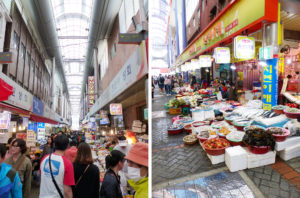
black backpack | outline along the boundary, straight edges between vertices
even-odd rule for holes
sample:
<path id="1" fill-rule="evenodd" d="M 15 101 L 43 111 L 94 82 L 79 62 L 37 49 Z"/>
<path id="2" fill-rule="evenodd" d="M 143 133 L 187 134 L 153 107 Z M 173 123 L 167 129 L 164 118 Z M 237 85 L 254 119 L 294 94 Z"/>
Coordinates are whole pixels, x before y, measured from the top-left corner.
<path id="1" fill-rule="evenodd" d="M 160 77 L 160 78 L 159 80 L 162 85 L 164 82 L 164 77 Z"/>

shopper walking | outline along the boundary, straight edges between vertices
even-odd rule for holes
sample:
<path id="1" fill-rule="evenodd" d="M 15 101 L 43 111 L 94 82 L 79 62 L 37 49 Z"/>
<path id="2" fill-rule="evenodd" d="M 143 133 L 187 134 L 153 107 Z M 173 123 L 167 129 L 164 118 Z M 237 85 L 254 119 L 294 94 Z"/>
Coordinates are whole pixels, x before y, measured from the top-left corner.
<path id="1" fill-rule="evenodd" d="M 41 159 L 47 155 L 54 152 L 54 145 L 53 136 L 49 136 L 47 139 L 47 144 L 44 145 L 43 151 L 41 155 Z"/>
<path id="2" fill-rule="evenodd" d="M 165 78 L 160 74 L 158 80 L 158 85 L 161 93 L 165 92 L 164 91 L 165 82 Z"/>
<path id="3" fill-rule="evenodd" d="M 119 144 L 115 146 L 114 149 L 115 150 L 121 151 L 124 155 L 127 155 L 129 152 L 132 146 L 129 144 L 128 143 L 125 136 L 120 136 L 118 139 Z M 128 180 L 127 182 L 128 168 L 128 164 L 125 160 L 123 169 L 120 172 L 119 170 L 120 179 L 122 190 L 123 192 L 127 192 L 127 186 Z"/>
<path id="4" fill-rule="evenodd" d="M 122 198 L 122 192 L 120 186 L 120 178 L 118 174 L 120 170 L 122 170 L 124 166 L 125 158 L 124 160 L 125 155 L 121 152 L 117 150 L 113 150 L 110 154 L 111 155 L 107 155 L 105 160 L 106 162 L 106 169 L 108 169 L 108 170 L 105 175 L 101 188 L 100 193 L 100 197 L 103 198 Z"/>
<path id="5" fill-rule="evenodd" d="M 12 141 L 17 138 L 13 137 L 15 136 L 11 137 L 8 139 L 7 148 L 8 146 L 8 151 L 6 152 L 5 159 L 6 160 L 11 157 L 12 147 Z"/>
<path id="6" fill-rule="evenodd" d="M 4 144 L 0 144 L 0 197 L 11 198 L 22 198 L 22 184 L 19 176 L 17 172 L 13 169 L 12 169 L 11 165 L 9 165 L 5 163 L 6 147 Z"/>
<path id="7" fill-rule="evenodd" d="M 169 97 L 171 94 L 171 85 L 172 81 L 171 83 L 171 78 L 169 75 L 166 79 L 165 83 L 166 93 Z"/>
<path id="8" fill-rule="evenodd" d="M 45 197 L 58 198 L 69 198 L 73 197 L 72 190 L 71 186 L 75 185 L 74 176 L 74 172 L 72 163 L 65 157 L 64 158 L 64 153 L 68 146 L 69 142 L 68 138 L 64 135 L 57 135 L 54 142 L 55 144 L 55 152 L 49 155 L 45 156 L 41 163 L 40 169 L 41 173 L 40 197 L 41 198 Z"/>
<path id="9" fill-rule="evenodd" d="M 178 82 L 180 87 L 183 87 L 184 83 L 183 80 L 182 75 L 179 75 Z"/>
<path id="10" fill-rule="evenodd" d="M 93 164 L 93 160 L 91 151 L 90 146 L 86 143 L 80 143 L 74 163 L 73 162 L 75 181 L 75 186 L 72 187 L 73 194 L 74 198 L 99 198 L 100 178 L 100 174 L 99 170 L 97 166 Z"/>
<path id="11" fill-rule="evenodd" d="M 130 178 L 128 182 L 130 186 L 132 186 L 136 192 L 135 197 L 136 198 L 147 198 L 148 196 L 148 144 L 140 142 L 138 142 L 132 147 L 128 154 L 125 158 L 128 162 L 128 177 Z"/>
<path id="12" fill-rule="evenodd" d="M 31 184 L 32 166 L 31 161 L 25 154 L 27 150 L 26 143 L 23 139 L 16 139 L 12 141 L 12 148 L 11 152 L 12 156 L 7 159 L 5 163 L 12 165 L 12 169 L 13 167 L 18 173 L 21 181 L 23 185 L 22 188 L 22 194 L 24 198 L 30 198 Z"/>

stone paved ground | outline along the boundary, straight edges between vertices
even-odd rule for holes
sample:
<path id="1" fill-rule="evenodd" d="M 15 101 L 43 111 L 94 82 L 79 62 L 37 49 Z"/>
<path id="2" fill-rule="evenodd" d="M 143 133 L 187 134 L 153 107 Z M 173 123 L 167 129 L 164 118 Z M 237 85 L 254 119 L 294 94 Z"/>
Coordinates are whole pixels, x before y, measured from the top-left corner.
<path id="1" fill-rule="evenodd" d="M 174 198 L 178 197 L 183 198 L 208 198 L 212 197 L 231 198 L 235 197 L 238 198 L 254 198 L 255 196 L 251 189 L 247 185 L 239 174 L 239 173 L 222 172 L 210 176 L 199 178 L 185 182 L 180 183 L 173 185 L 171 185 L 166 188 L 159 190 L 154 191 L 152 195 L 153 198 Z"/>
<path id="2" fill-rule="evenodd" d="M 195 174 L 204 173 L 214 170 L 218 168 L 225 167 L 224 163 L 213 166 L 200 145 L 188 146 L 184 146 L 182 139 L 186 134 L 184 134 L 169 136 L 166 129 L 169 124 L 171 124 L 171 116 L 163 109 L 163 105 L 173 97 L 166 96 L 157 92 L 153 101 L 152 142 L 152 185 L 156 188 L 166 183 L 172 183 L 175 179 L 182 178 L 187 176 L 192 178 Z M 276 158 L 276 163 L 273 165 L 250 169 L 243 171 L 249 178 L 250 182 L 266 197 L 275 198 L 286 198 L 291 197 L 300 198 L 300 157 L 285 162 Z M 180 198 L 186 196 L 172 196 L 168 190 L 169 188 L 173 189 L 174 185 L 166 185 L 168 186 L 161 189 L 160 193 L 164 193 L 165 197 L 175 197 Z M 209 194 L 202 193 L 200 197 L 210 197 Z M 196 196 L 192 196 L 190 192 L 188 197 L 198 197 Z M 222 197 L 220 196 L 212 196 L 215 197 Z M 183 186 L 179 185 L 181 189 Z"/>
<path id="3" fill-rule="evenodd" d="M 213 166 L 203 150 L 199 144 L 192 146 L 187 146 L 183 145 L 183 137 L 187 135 L 185 133 L 177 135 L 167 135 L 167 126 L 171 124 L 171 118 L 174 117 L 168 114 L 170 113 L 160 113 L 165 110 L 163 110 L 163 105 L 167 102 L 174 97 L 167 96 L 163 96 L 156 90 L 155 98 L 154 98 L 152 107 L 153 111 L 152 126 L 152 147 L 153 151 L 152 158 L 152 183 L 153 185 L 161 182 L 165 182 L 169 180 L 185 176 L 191 174 L 202 172 L 214 169 L 218 167 L 224 166 L 224 162 L 220 165 Z"/>

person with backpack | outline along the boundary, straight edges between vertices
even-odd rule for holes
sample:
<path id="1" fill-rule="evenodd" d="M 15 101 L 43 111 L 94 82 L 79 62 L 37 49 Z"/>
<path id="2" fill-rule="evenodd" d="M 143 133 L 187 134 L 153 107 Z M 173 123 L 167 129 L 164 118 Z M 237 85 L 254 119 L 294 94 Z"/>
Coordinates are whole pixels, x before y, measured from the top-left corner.
<path id="1" fill-rule="evenodd" d="M 65 151 L 68 147 L 69 141 L 68 137 L 64 135 L 57 135 L 54 141 L 55 147 L 55 152 L 51 154 L 44 157 L 41 162 L 40 168 L 41 176 L 40 193 L 39 197 L 63 198 L 73 198 L 72 188 L 75 184 L 74 176 L 74 172 L 72 163 L 64 155 Z"/>
<path id="2" fill-rule="evenodd" d="M 72 187 L 73 194 L 74 198 L 86 198 L 84 197 L 93 198 L 99 198 L 100 180 L 100 172 L 97 166 L 93 164 L 93 160 L 90 145 L 84 142 L 79 144 L 78 150 L 75 159 L 74 164 L 73 162 L 75 181 L 75 186 Z"/>
<path id="3" fill-rule="evenodd" d="M 22 184 L 19 176 L 17 172 L 9 165 L 5 163 L 6 147 L 4 144 L 0 144 L 0 197 L 14 198 L 22 198 Z"/>
<path id="4" fill-rule="evenodd" d="M 32 167 L 32 163 L 30 159 L 26 156 L 26 153 L 27 149 L 25 140 L 21 139 L 16 139 L 12 141 L 12 144 L 11 157 L 6 160 L 6 163 L 10 165 L 17 171 L 21 181 L 23 185 L 22 186 L 22 190 L 23 198 L 30 198 L 31 185 Z"/>

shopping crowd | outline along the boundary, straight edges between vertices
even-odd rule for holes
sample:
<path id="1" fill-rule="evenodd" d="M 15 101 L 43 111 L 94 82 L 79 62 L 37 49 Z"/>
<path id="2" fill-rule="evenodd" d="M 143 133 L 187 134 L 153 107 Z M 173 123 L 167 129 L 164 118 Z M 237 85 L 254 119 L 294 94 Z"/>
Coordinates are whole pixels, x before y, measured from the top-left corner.
<path id="1" fill-rule="evenodd" d="M 152 98 L 154 98 L 154 90 L 157 85 L 158 89 L 159 87 L 160 93 L 164 93 L 168 96 L 172 96 L 171 95 L 176 93 L 175 88 L 185 87 L 183 86 L 186 85 L 190 85 L 190 87 L 194 90 L 192 91 L 197 91 L 201 89 L 206 89 L 209 87 L 216 87 L 221 93 L 223 99 L 234 100 L 238 100 L 238 95 L 242 92 L 243 88 L 243 82 L 240 77 L 236 78 L 235 82 L 234 82 L 227 80 L 222 80 L 218 78 L 215 79 L 215 80 L 203 78 L 200 78 L 190 74 L 186 77 L 182 76 L 181 74 L 177 75 L 165 75 L 159 74 L 159 76 L 153 76 L 152 79 Z"/>
<path id="2" fill-rule="evenodd" d="M 36 152 L 32 160 L 28 153 L 26 143 L 23 139 L 18 139 L 11 137 L 8 141 L 7 145 L 0 144 L 0 198 L 31 198 L 31 185 L 37 185 L 40 189 L 39 197 L 68 198 L 74 197 L 75 198 L 87 197 L 92 198 L 121 198 L 125 195 L 133 195 L 134 198 L 144 198 L 148 197 L 148 144 L 140 142 L 133 145 L 128 144 L 125 136 L 119 136 L 113 149 L 105 158 L 106 166 L 106 172 L 102 183 L 100 183 L 100 173 L 99 168 L 95 165 L 90 145 L 85 142 L 83 138 L 76 135 L 68 136 L 60 132 L 56 135 L 52 135 L 48 137 L 47 142 L 43 147 L 43 153 Z"/>

